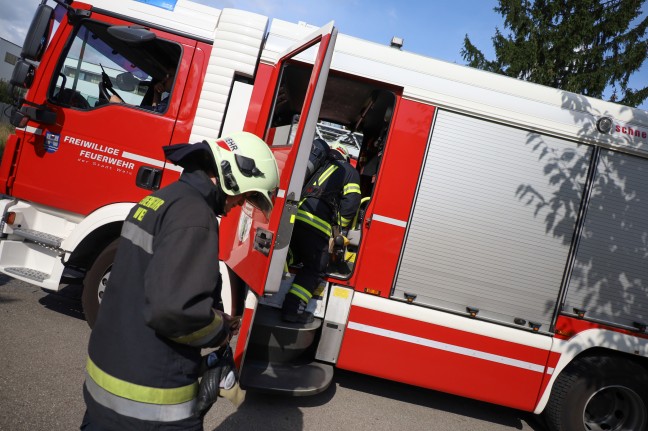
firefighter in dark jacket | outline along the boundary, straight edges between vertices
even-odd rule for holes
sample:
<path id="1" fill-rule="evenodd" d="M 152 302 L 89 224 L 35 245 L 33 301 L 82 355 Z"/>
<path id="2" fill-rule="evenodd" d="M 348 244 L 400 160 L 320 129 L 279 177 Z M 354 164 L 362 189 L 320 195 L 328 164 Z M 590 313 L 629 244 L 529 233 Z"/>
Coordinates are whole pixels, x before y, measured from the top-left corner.
<path id="1" fill-rule="evenodd" d="M 291 251 L 303 264 L 285 297 L 282 307 L 282 320 L 290 322 L 311 323 L 314 316 L 304 310 L 325 273 L 329 260 L 329 241 L 336 226 L 343 231 L 348 228 L 358 209 L 361 198 L 359 174 L 355 168 L 350 165 L 348 151 L 344 145 L 336 142 L 331 145 L 328 161 L 317 171 L 311 184 L 307 188 L 299 204 L 290 246 Z"/>
<path id="2" fill-rule="evenodd" d="M 90 337 L 84 395 L 87 408 L 81 430 L 201 430 L 205 411 L 195 411 L 202 348 L 224 346 L 229 340 L 234 329 L 233 319 L 218 308 L 220 292 L 218 216 L 225 215 L 230 209 L 247 201 L 267 215 L 272 208 L 271 194 L 278 185 L 277 163 L 268 147 L 259 137 L 241 131 L 209 143 L 179 144 L 163 147 L 169 161 L 185 168 L 179 180 L 143 199 L 130 211 L 124 223 L 118 250 L 96 322 Z"/>

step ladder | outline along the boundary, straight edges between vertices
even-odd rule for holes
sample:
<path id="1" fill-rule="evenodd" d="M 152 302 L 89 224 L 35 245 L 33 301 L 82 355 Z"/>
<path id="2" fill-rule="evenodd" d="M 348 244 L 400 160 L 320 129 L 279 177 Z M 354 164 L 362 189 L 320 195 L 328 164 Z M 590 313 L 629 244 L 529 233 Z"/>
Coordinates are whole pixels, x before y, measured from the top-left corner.
<path id="1" fill-rule="evenodd" d="M 280 309 L 260 304 L 257 309 L 254 324 L 252 328 L 245 359 L 241 372 L 240 383 L 242 388 L 268 393 L 276 393 L 294 396 L 305 396 L 317 394 L 327 389 L 332 380 L 334 370 L 332 365 L 316 361 L 314 358 L 322 320 L 318 318 L 307 324 L 282 322 Z"/>

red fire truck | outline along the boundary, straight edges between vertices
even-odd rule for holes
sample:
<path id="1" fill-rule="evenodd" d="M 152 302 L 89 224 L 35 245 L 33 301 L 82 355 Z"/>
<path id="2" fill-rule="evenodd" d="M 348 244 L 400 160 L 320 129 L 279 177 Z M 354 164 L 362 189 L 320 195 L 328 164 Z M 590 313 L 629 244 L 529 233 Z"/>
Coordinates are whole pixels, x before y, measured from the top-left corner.
<path id="1" fill-rule="evenodd" d="M 66 277 L 84 276 L 83 304 L 90 324 L 95 318 L 124 217 L 133 204 L 151 191 L 178 178 L 177 168 L 164 161 L 161 145 L 212 139 L 232 130 L 245 129 L 265 139 L 275 153 L 282 176 L 269 221 L 248 205 L 221 220 L 221 264 L 234 294 L 232 307 L 244 317 L 235 352 L 246 389 L 301 395 L 323 392 L 331 381 L 336 367 L 543 414 L 552 430 L 610 429 L 634 431 L 648 428 L 648 187 L 648 112 L 440 61 L 337 33 L 332 24 L 318 29 L 232 9 L 218 10 L 187 1 L 90 0 L 84 3 L 60 0 L 56 8 L 39 5 L 11 83 L 29 90 L 11 114 L 17 128 L 7 144 L 0 169 L 1 215 L 0 272 L 55 292 Z M 312 140 L 316 135 L 355 146 L 363 200 L 344 249 L 336 250 L 320 295 L 312 305 L 316 321 L 305 326 L 280 322 L 276 306 L 298 267 L 286 267 L 288 246 Z M 152 106 L 152 86 L 172 76 L 174 82 L 163 103 Z"/>

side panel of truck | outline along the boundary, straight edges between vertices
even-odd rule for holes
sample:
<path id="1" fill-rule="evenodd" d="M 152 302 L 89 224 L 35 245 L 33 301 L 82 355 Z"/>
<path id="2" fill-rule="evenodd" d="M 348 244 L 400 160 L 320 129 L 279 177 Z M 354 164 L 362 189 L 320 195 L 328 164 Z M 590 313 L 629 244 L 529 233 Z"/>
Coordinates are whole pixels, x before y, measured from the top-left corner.
<path id="1" fill-rule="evenodd" d="M 551 341 L 549 337 L 526 333 L 513 329 L 387 299 L 356 293 L 353 300 L 346 331 L 336 367 L 490 402 L 529 411 L 533 410 L 545 372 Z"/>
<path id="2" fill-rule="evenodd" d="M 400 99 L 397 104 L 379 174 L 376 179 L 375 190 L 367 211 L 362 228 L 363 237 L 358 255 L 357 268 L 349 282 L 361 292 L 370 289 L 380 296 L 389 298 L 405 234 L 407 220 L 413 204 L 421 166 L 422 166 L 434 112 L 434 107 L 405 99 Z"/>
<path id="3" fill-rule="evenodd" d="M 337 366 L 526 410 L 534 410 L 552 344 L 550 330 L 588 167 L 588 147 L 439 109 L 432 127 L 433 107 L 402 100 L 394 119 L 374 197 L 375 204 L 367 213 L 366 241 L 360 251 L 354 297 Z M 546 227 L 548 210 L 539 198 L 553 193 L 576 200 L 573 212 L 563 211 L 550 230 Z M 581 163 L 584 167 L 568 186 L 553 183 L 545 166 L 559 158 L 565 163 Z M 403 170 L 402 154 L 410 155 L 407 166 L 421 168 Z M 405 124 L 419 133 L 401 136 Z M 472 319 L 469 309 L 473 310 L 481 321 Z M 390 298 L 372 298 L 363 292 Z M 414 127 L 416 117 L 424 127 Z"/>

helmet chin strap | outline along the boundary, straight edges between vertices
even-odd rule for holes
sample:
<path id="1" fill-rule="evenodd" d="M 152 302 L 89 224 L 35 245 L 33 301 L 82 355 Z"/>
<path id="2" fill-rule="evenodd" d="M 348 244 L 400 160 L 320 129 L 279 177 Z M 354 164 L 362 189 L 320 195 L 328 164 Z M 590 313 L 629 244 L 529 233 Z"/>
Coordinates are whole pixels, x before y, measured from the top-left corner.
<path id="1" fill-rule="evenodd" d="M 217 217 L 220 217 L 224 215 L 225 209 L 226 200 L 228 195 L 224 191 L 219 179 L 216 175 L 214 178 L 216 190 L 216 195 L 213 204 L 212 208 Z"/>
<path id="2" fill-rule="evenodd" d="M 235 192 L 239 192 L 239 187 L 233 174 L 231 166 L 229 162 L 225 160 L 221 162 L 221 167 L 223 174 L 223 180 L 224 184 L 223 184 L 226 188 Z"/>

